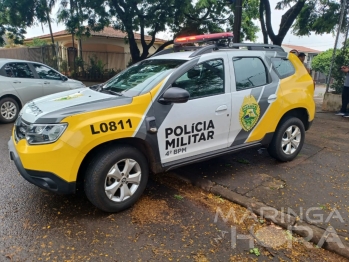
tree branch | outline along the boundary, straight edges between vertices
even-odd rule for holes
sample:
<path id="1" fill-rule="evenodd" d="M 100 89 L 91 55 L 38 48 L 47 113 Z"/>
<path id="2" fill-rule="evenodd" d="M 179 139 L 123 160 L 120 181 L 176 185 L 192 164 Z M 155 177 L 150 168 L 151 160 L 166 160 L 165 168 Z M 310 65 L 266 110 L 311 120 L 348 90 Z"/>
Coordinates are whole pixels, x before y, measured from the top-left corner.
<path id="1" fill-rule="evenodd" d="M 275 42 L 277 37 L 276 36 L 272 28 L 271 21 L 271 12 L 269 0 L 261 0 L 261 2 L 263 2 L 264 7 L 266 14 L 266 24 L 267 32 L 269 36 L 273 43 Z"/>
<path id="2" fill-rule="evenodd" d="M 163 50 L 168 46 L 174 43 L 174 40 L 169 40 L 171 41 L 168 41 L 163 44 L 159 47 L 155 53 L 157 53 Z"/>
<path id="3" fill-rule="evenodd" d="M 203 17 L 199 18 L 195 18 L 189 14 L 185 14 L 187 13 L 183 14 L 188 18 L 194 21 L 196 21 L 200 22 L 204 20 L 209 16 L 211 11 L 212 11 L 211 6 L 207 9 L 207 11 Z"/>
<path id="4" fill-rule="evenodd" d="M 282 17 L 278 34 L 279 41 L 281 39 L 280 46 L 282 41 L 291 27 L 293 23 L 301 11 L 304 6 L 305 2 L 305 0 L 298 0 L 296 4 L 287 11 Z"/>
<path id="5" fill-rule="evenodd" d="M 151 35 L 152 37 L 152 39 L 148 45 L 147 46 L 149 51 L 149 49 L 152 45 L 153 46 L 154 43 L 156 38 L 155 37 L 156 34 L 159 28 L 159 24 L 157 23 L 155 26 L 154 30 Z"/>
<path id="6" fill-rule="evenodd" d="M 143 48 L 143 52 L 144 50 L 144 49 L 147 45 L 145 41 L 145 36 L 144 38 L 145 33 L 144 24 L 144 19 L 142 18 L 140 18 L 140 30 L 141 40 L 141 44 Z"/>

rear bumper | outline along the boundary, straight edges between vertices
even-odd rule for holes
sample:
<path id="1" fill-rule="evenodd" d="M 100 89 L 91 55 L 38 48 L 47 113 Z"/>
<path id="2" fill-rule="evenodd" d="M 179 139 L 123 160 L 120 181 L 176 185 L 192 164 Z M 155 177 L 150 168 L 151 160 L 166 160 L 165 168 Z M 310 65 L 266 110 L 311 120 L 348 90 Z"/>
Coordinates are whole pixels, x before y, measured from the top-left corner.
<path id="1" fill-rule="evenodd" d="M 25 169 L 17 152 L 15 146 L 12 136 L 8 143 L 8 148 L 11 160 L 13 160 L 21 176 L 29 182 L 41 188 L 54 192 L 64 194 L 71 194 L 75 192 L 76 186 L 76 182 L 68 182 L 62 179 L 56 175 L 52 173 L 48 172 Z"/>

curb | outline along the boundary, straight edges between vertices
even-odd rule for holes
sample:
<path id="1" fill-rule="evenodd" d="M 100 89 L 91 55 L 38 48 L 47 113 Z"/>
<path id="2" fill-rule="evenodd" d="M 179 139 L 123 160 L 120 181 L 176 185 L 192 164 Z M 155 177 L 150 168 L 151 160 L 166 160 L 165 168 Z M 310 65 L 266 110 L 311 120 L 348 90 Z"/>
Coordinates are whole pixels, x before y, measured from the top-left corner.
<path id="1" fill-rule="evenodd" d="M 344 244 L 348 241 L 344 237 L 337 235 L 344 246 L 341 248 L 337 243 L 331 242 L 327 242 L 327 239 L 332 240 L 330 236 L 331 231 L 328 231 L 303 221 L 298 221 L 296 217 L 279 211 L 272 207 L 268 206 L 263 203 L 248 197 L 241 195 L 215 183 L 209 180 L 202 178 L 196 180 L 178 174 L 172 171 L 173 176 L 185 182 L 209 192 L 215 194 L 251 210 L 255 214 L 285 229 L 290 230 L 302 237 L 308 237 L 307 240 L 317 245 L 320 240 L 324 241 L 323 245 L 320 247 L 349 259 L 349 246 Z M 310 229 L 313 235 L 309 238 L 307 229 Z"/>

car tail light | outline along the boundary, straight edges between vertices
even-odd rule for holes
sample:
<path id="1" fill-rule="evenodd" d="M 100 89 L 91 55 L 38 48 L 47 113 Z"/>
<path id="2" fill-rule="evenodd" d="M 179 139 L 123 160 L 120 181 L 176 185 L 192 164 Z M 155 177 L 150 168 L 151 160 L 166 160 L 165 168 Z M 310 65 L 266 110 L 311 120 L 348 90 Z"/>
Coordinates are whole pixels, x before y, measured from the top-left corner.
<path id="1" fill-rule="evenodd" d="M 233 38 L 233 33 L 229 32 L 224 32 L 226 33 L 220 33 L 208 34 L 192 36 L 183 37 L 179 37 L 174 40 L 174 44 L 192 43 L 202 42 L 209 41 L 224 39 Z"/>

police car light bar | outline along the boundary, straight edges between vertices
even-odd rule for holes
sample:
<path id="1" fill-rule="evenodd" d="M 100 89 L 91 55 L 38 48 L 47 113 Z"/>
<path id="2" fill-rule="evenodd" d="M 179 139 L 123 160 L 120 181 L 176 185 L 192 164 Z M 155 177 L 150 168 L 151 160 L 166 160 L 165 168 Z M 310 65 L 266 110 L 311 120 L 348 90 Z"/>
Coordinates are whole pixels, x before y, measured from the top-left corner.
<path id="1" fill-rule="evenodd" d="M 182 37 L 177 38 L 174 40 L 174 44 L 177 45 L 185 43 L 193 43 L 211 41 L 223 39 L 233 38 L 233 33 L 227 32 L 225 33 L 220 33 L 208 34 L 192 36 Z"/>

